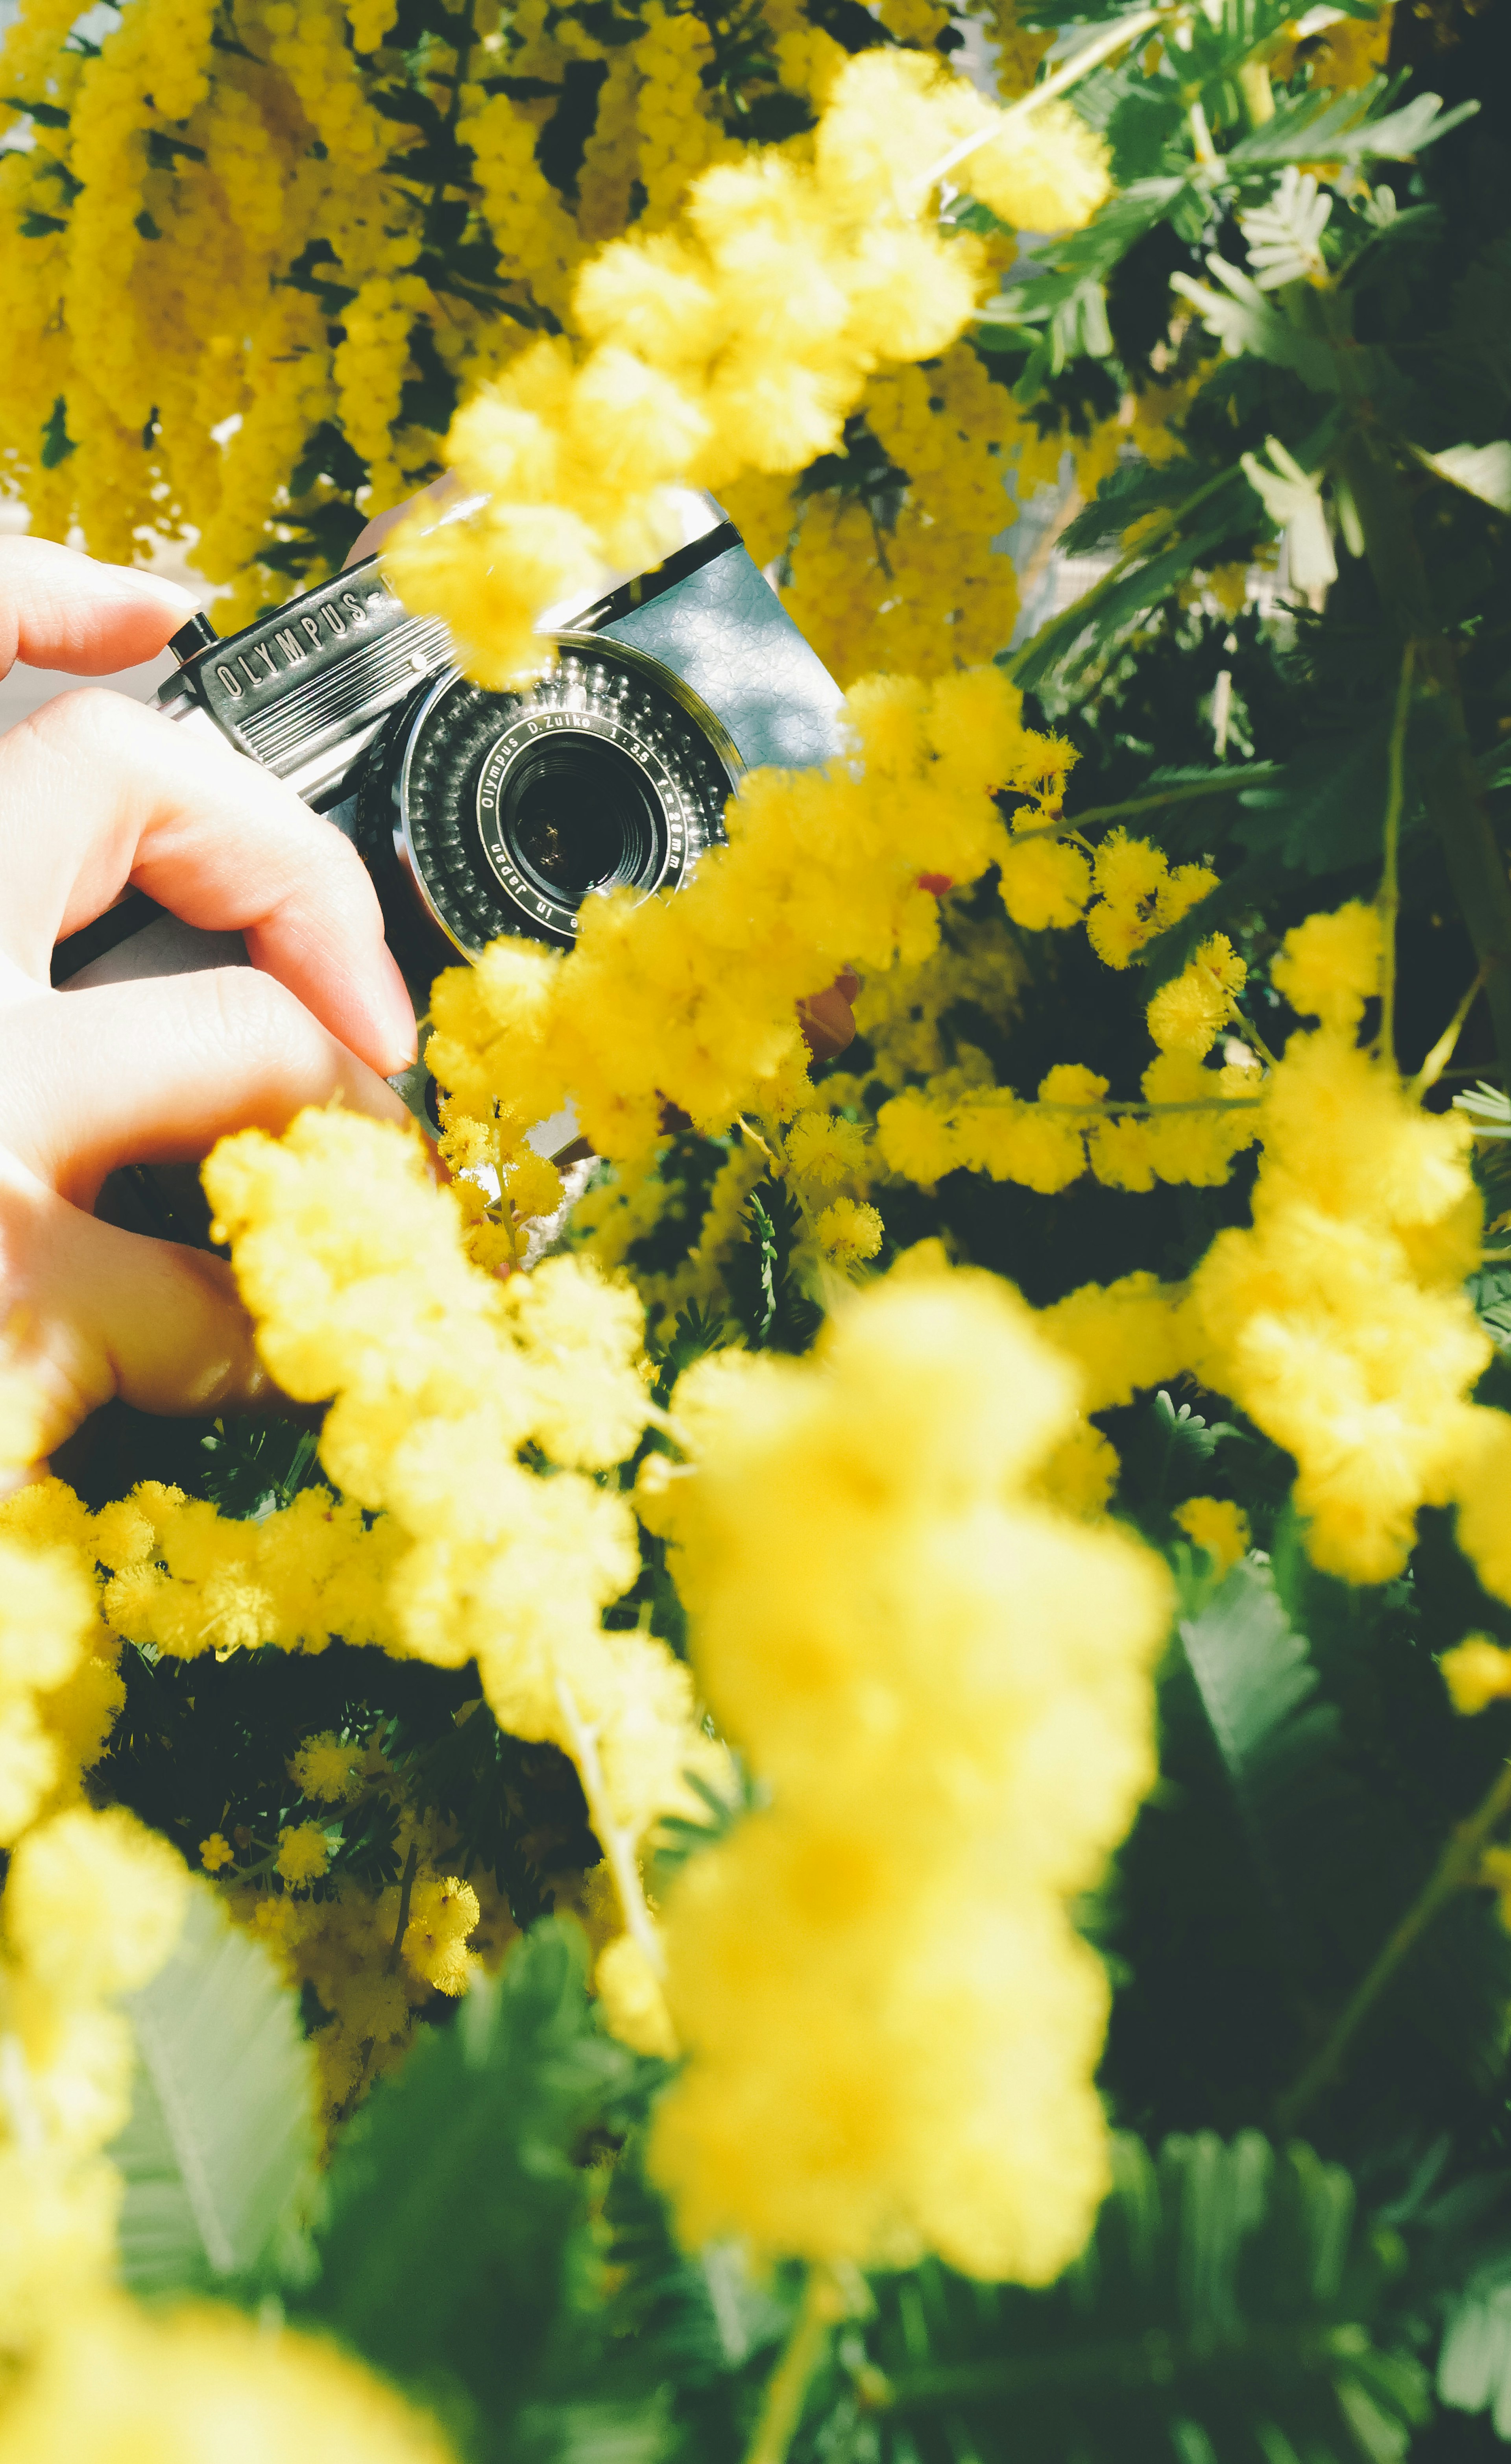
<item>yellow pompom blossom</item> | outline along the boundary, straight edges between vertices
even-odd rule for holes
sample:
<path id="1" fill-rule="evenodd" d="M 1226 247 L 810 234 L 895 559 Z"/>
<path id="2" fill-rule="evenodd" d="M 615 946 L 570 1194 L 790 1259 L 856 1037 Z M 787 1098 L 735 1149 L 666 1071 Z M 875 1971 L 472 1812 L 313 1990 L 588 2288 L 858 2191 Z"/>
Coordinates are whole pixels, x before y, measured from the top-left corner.
<path id="1" fill-rule="evenodd" d="M 295 1887 L 310 1882 L 325 1873 L 329 1859 L 329 1845 L 323 1831 L 313 1822 L 280 1828 L 275 1869 L 285 1881 Z"/>
<path id="2" fill-rule="evenodd" d="M 862 1263 L 877 1255 L 882 1245 L 884 1226 L 877 1209 L 845 1197 L 834 1200 L 819 1217 L 815 1229 L 821 1251 L 833 1264 L 842 1266 Z"/>
<path id="3" fill-rule="evenodd" d="M 215 1832 L 200 1842 L 199 1851 L 202 1867 L 208 1874 L 213 1875 L 233 1861 L 234 1852 L 223 1834 Z"/>
<path id="4" fill-rule="evenodd" d="M 1461 1285 L 1478 1256 L 1480 1204 L 1467 1170 L 1468 1132 L 1456 1119 L 1428 1116 L 1408 1099 L 1395 1076 L 1333 1030 L 1294 1040 L 1265 1090 L 1265 1149 L 1253 1200 L 1253 1229 L 1222 1232 L 1192 1279 L 1198 1373 L 1215 1390 L 1231 1396 L 1299 1463 L 1295 1503 L 1309 1519 L 1308 1547 L 1317 1564 L 1354 1582 L 1383 1582 L 1403 1569 L 1420 1506 L 1449 1501 L 1473 1412 L 1465 1397 L 1492 1354 Z"/>
<path id="5" fill-rule="evenodd" d="M 1303 1017 L 1318 1017 L 1324 1024 L 1344 1030 L 1358 1023 L 1367 999 L 1379 990 L 1383 940 L 1377 908 L 1355 901 L 1331 913 L 1314 915 L 1291 932 L 1271 969 L 1273 984 Z"/>
<path id="6" fill-rule="evenodd" d="M 124 1501 L 113 1530 L 93 1534 L 98 1560 L 110 1573 L 101 1604 L 113 1629 L 127 1639 L 175 1658 L 273 1644 L 284 1649 L 322 1650 L 334 1637 L 392 1648 L 395 1632 L 383 1583 L 398 1548 L 397 1535 L 386 1526 L 366 1527 L 359 1507 L 317 1488 L 306 1489 L 288 1507 L 255 1523 L 222 1517 L 212 1506 L 160 1484 L 143 1482 Z"/>
<path id="7" fill-rule="evenodd" d="M 1218 1573 L 1225 1573 L 1243 1557 L 1250 1545 L 1250 1529 L 1247 1517 L 1241 1508 L 1228 1501 L 1200 1497 L 1190 1499 L 1174 1509 L 1173 1521 L 1196 1546 L 1206 1551 Z"/>
<path id="8" fill-rule="evenodd" d="M 230 2464 L 230 2458 L 319 2457 L 322 2464 L 453 2464 L 452 2452 L 432 2422 L 335 2346 L 222 2307 L 191 2307 L 164 2316 L 102 2297 L 60 2306 L 57 2322 L 16 2394 L 0 2398 L 0 2440 L 9 2464 L 61 2464 L 61 2458 L 88 2458 L 90 2464 Z"/>
<path id="9" fill-rule="evenodd" d="M 1492 1703 L 1511 1696 L 1511 1652 L 1482 1635 L 1472 1636 L 1443 1655 L 1438 1663 L 1455 1711 L 1472 1717 L 1483 1711 Z"/>
<path id="10" fill-rule="evenodd" d="M 1009 1289 L 982 1276 L 933 1272 L 879 1285 L 831 1322 L 810 1362 L 702 1363 L 687 1399 L 689 1441 L 703 1441 L 676 1506 L 677 1567 L 692 1617 L 695 1662 L 715 1717 L 748 1755 L 773 1800 L 675 1876 L 665 1907 L 668 2003 L 688 2061 L 655 2123 L 650 2163 L 691 2243 L 739 2233 L 758 2252 L 897 2265 L 931 2248 L 970 2273 L 1048 2282 L 1082 2245 L 1106 2183 L 1105 2123 L 1092 2084 L 1108 1999 L 1102 1966 L 1073 1931 L 1067 1904 L 1094 1881 L 1152 1775 L 1150 1663 L 1164 1634 L 1169 1594 L 1158 1561 L 1118 1531 L 1071 1523 L 1025 1495 L 1025 1485 L 1075 1420 L 1075 1379 Z"/>
<path id="11" fill-rule="evenodd" d="M 1011 637 L 1018 611 L 1018 581 L 1000 537 L 1018 511 L 1003 488 L 1013 455 L 1035 431 L 1005 386 L 992 380 L 976 351 L 957 341 L 931 367 L 889 370 L 870 379 L 860 414 L 908 485 L 892 524 L 879 531 L 867 507 L 851 495 L 805 495 L 799 505 L 785 495 L 778 548 L 796 523 L 783 601 L 832 673 L 844 685 L 876 671 L 931 675 L 990 657 Z M 736 494 L 736 518 L 744 518 L 745 497 Z"/>
<path id="12" fill-rule="evenodd" d="M 1126 967 L 1150 938 L 1173 926 L 1217 884 L 1215 874 L 1194 863 L 1172 869 L 1163 851 L 1149 842 L 1134 839 L 1117 828 L 1100 845 L 1094 861 L 1093 877 L 1097 899 L 1087 916 L 1087 935 L 1103 963 L 1115 968 Z"/>
<path id="13" fill-rule="evenodd" d="M 1082 919 L 1092 892 L 1092 869 L 1087 857 L 1076 847 L 1047 834 L 1040 834 L 1011 843 L 1001 865 L 1000 892 L 1012 921 L 1028 930 L 1065 929 Z"/>
<path id="14" fill-rule="evenodd" d="M 289 1772 L 307 1798 L 334 1806 L 355 1795 L 363 1784 L 362 1751 L 355 1742 L 347 1743 L 331 1731 L 307 1737 L 290 1762 Z"/>
<path id="15" fill-rule="evenodd" d="M 961 184 L 1010 227 L 1036 232 L 1079 227 L 1086 223 L 1110 193 L 1106 147 L 1067 102 L 1057 99 L 1014 121 L 1011 130 L 974 149 L 960 169 Z"/>
<path id="16" fill-rule="evenodd" d="M 787 1131 L 784 1142 L 787 1166 L 801 1178 L 827 1187 L 865 1171 L 867 1147 L 864 1131 L 855 1124 L 819 1108 L 799 1112 Z"/>
<path id="17" fill-rule="evenodd" d="M 1233 1014 L 1236 997 L 1246 981 L 1247 970 L 1224 935 L 1216 935 L 1200 944 L 1181 975 L 1163 986 L 1150 1004 L 1147 1018 L 1150 1036 L 1162 1051 L 1185 1051 L 1203 1059 Z"/>

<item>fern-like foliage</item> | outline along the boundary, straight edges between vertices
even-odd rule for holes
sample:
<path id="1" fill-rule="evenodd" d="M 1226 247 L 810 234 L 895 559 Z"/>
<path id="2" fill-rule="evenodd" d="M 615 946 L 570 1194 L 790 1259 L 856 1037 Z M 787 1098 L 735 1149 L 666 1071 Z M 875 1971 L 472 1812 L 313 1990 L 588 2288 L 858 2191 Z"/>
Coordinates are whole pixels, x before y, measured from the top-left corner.
<path id="1" fill-rule="evenodd" d="M 1317 1647 L 1301 1623 L 1342 1614 L 1332 1586 L 1300 1574 L 1295 1598 L 1282 1598 L 1272 1568 L 1249 1560 L 1181 1628 L 1161 1686 L 1163 1788 L 1145 1808 L 1122 1856 L 1106 1924 L 1113 1948 L 1133 1951 L 1114 2010 L 1103 2082 L 1120 2117 L 1154 2135 L 1180 2122 L 1268 2123 L 1280 2099 L 1320 2045 L 1370 1962 L 1431 1873 L 1450 1826 L 1426 1789 L 1409 1796 L 1378 1744 L 1354 1733 L 1340 1705 L 1354 1654 L 1368 1655 L 1376 1679 L 1412 1652 L 1369 1598 L 1344 1595 L 1360 1618 L 1357 1636 L 1327 1638 L 1328 1684 L 1323 1684 Z M 1371 2129 L 1396 2134 L 1408 2116 L 1462 2128 L 1500 2076 L 1511 1951 L 1486 1900 L 1467 1893 L 1431 1926 L 1354 2042 L 1326 2116 L 1343 2151 L 1368 2145 Z"/>
<path id="2" fill-rule="evenodd" d="M 474 1983 L 449 2030 L 417 2046 L 397 2079 L 385 2082 L 344 2133 L 328 2179 L 328 2213 L 317 2242 L 317 2277 L 294 2299 L 300 2317 L 332 2330 L 382 2370 L 437 2407 L 464 2455 L 482 2464 L 526 2456 L 646 2464 L 659 2446 L 654 2407 L 594 2394 L 602 2303 L 589 2217 L 598 2180 L 592 2161 L 638 2116 L 662 2067 L 632 2055 L 599 2028 L 586 1992 L 586 1942 L 580 1928 L 545 1920 L 515 1949 L 498 1980 Z"/>
<path id="3" fill-rule="evenodd" d="M 1087 2252 L 1058 2286 L 1043 2294 L 971 2283 L 933 2264 L 876 2284 L 877 2316 L 839 2343 L 845 2391 L 825 2390 L 823 2429 L 799 2451 L 809 2464 L 974 2464 L 1008 2457 L 1018 2464 L 1395 2464 L 1429 2407 L 1426 2375 L 1415 2357 L 1376 2339 L 1391 2275 L 1372 2234 L 1357 2226 L 1351 2179 L 1301 2144 L 1280 2151 L 1256 2132 L 1225 2142 L 1211 2134 L 1169 2138 L 1156 2155 L 1128 2136 L 1113 2145 L 1113 2187 Z"/>
<path id="4" fill-rule="evenodd" d="M 208 1887 L 191 1893 L 183 1934 L 170 1959 L 149 1983 L 124 1999 L 137 2057 L 131 2117 L 108 2152 L 124 2184 L 117 2238 L 121 2278 L 140 2294 L 177 2294 L 251 2284 L 274 2268 L 295 2264 L 300 2211 L 310 2195 L 314 2151 L 314 2073 L 295 2002 L 262 1947 L 233 1928 Z"/>

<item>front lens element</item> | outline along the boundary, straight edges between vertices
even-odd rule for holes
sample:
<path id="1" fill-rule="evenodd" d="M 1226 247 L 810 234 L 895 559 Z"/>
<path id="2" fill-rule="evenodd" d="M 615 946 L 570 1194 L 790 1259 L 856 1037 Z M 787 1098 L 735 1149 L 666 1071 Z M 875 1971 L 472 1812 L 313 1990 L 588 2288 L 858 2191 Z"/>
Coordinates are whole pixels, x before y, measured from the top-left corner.
<path id="1" fill-rule="evenodd" d="M 620 749 L 583 736 L 532 748 L 512 771 L 501 799 L 500 824 L 504 845 L 525 875 L 562 898 L 577 901 L 593 890 L 616 885 L 646 886 L 661 871 L 665 849 L 665 818 L 645 776 Z"/>

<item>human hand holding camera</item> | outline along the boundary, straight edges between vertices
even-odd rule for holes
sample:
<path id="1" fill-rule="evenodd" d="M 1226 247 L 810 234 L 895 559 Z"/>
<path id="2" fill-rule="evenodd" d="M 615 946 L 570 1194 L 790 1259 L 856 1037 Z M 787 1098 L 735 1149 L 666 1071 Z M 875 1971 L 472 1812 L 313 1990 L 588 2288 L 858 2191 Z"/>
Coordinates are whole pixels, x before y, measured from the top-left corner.
<path id="1" fill-rule="evenodd" d="M 0 738 L 0 1344 L 33 1373 L 47 1414 L 41 1451 L 49 1451 L 112 1395 L 155 1413 L 211 1413 L 255 1401 L 268 1388 L 227 1264 L 195 1249 L 130 1234 L 92 1217 L 103 1178 L 120 1164 L 199 1158 L 226 1133 L 250 1125 L 280 1130 L 303 1105 L 339 1101 L 381 1118 L 405 1117 L 384 1079 L 414 1057 L 414 1019 L 369 877 L 351 847 L 274 777 L 118 694 L 87 691 L 59 696 Z M 82 676 L 112 672 L 154 656 L 191 609 L 186 592 L 45 541 L 0 541 L 0 674 L 19 660 Z M 244 934 L 252 965 L 55 993 L 49 982 L 54 944 L 107 911 L 129 882 L 201 929 Z"/>
<path id="2" fill-rule="evenodd" d="M 398 1121 L 405 1108 L 383 1082 L 414 1060 L 413 1003 L 388 946 L 373 872 L 415 982 L 503 929 L 569 944 L 580 897 L 617 881 L 648 892 L 675 885 L 718 829 L 723 799 L 746 759 L 819 759 L 832 748 L 837 692 L 725 524 L 705 525 L 679 557 L 569 621 L 556 676 L 521 696 L 483 695 L 449 670 L 443 643 L 395 606 L 369 562 L 227 643 L 216 643 L 177 586 L 29 539 L 0 543 L 0 675 L 16 660 L 82 675 L 108 673 L 173 646 L 186 668 L 159 696 L 178 724 L 110 693 L 64 694 L 0 739 L 0 1346 L 31 1368 L 46 1402 L 45 1453 L 113 1395 L 155 1413 L 208 1413 L 253 1403 L 270 1392 L 227 1265 L 201 1250 L 120 1230 L 90 1213 L 104 1178 L 120 1164 L 198 1160 L 221 1135 L 249 1125 L 279 1130 L 306 1104 L 337 1101 Z M 190 971 L 52 990 L 54 948 L 110 912 L 128 885 L 199 932 L 243 935 L 251 967 L 189 960 Z M 803 1033 L 820 1059 L 849 1043 L 851 977 L 802 1003 Z"/>

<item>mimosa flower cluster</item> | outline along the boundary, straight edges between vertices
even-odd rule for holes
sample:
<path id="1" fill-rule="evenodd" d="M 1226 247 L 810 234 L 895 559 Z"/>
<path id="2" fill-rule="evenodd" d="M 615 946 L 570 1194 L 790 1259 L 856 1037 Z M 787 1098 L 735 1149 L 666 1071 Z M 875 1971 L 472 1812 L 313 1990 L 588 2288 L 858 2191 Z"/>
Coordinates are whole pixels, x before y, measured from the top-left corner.
<path id="1" fill-rule="evenodd" d="M 1150 1666 L 1166 1630 L 1169 1587 L 1160 1562 L 1118 1529 L 1070 1522 L 1031 1495 L 1036 1474 L 1075 1425 L 1078 1380 L 1007 1287 L 924 1257 L 845 1309 L 800 1365 L 719 1356 L 684 1375 L 672 1402 L 695 1467 L 658 1484 L 647 1507 L 672 1534 L 699 1680 L 715 1717 L 770 1792 L 771 1804 L 683 1869 L 666 1902 L 668 2005 L 688 2059 L 658 2118 L 650 2160 L 691 2243 L 738 2235 L 759 2254 L 903 2265 L 930 2248 L 972 2274 L 1045 2283 L 1078 2252 L 1106 2184 L 1106 2125 L 1092 2081 L 1106 2015 L 1106 1978 L 1068 1915 L 1073 1896 L 1093 1886 L 1152 1775 Z"/>
<path id="2" fill-rule="evenodd" d="M 1462 1286 L 1480 1255 L 1481 1203 L 1467 1164 L 1472 1133 L 1462 1116 L 1427 1114 L 1390 1067 L 1358 1047 L 1354 1031 L 1380 981 L 1381 941 L 1377 912 L 1357 903 L 1294 929 L 1272 973 L 1296 1008 L 1322 1021 L 1315 1032 L 1296 1034 L 1264 1084 L 1257 1127 L 1263 1145 L 1250 1227 L 1220 1232 L 1186 1287 L 1163 1287 L 1143 1273 L 1074 1294 L 1046 1313 L 1046 1328 L 1081 1359 L 1090 1381 L 1088 1409 L 1102 1409 L 1191 1368 L 1210 1389 L 1232 1397 L 1298 1463 L 1295 1497 L 1315 1563 L 1353 1583 L 1382 1583 L 1404 1569 L 1422 1507 L 1457 1503 L 1459 1539 L 1490 1591 L 1511 1598 L 1511 1554 L 1503 1536 L 1511 1420 L 1469 1399 L 1493 1350 Z M 1219 983 L 1226 961 L 1207 959 L 1207 972 Z"/>
<path id="3" fill-rule="evenodd" d="M 974 191 L 1006 220 L 1039 227 L 1084 223 L 1108 192 L 1101 145 L 1064 105 L 1051 103 L 1010 123 L 960 80 L 918 54 L 874 51 L 858 55 L 834 80 L 806 162 L 772 151 L 700 173 L 684 201 L 676 231 L 615 241 L 580 271 L 573 318 L 589 349 L 581 360 L 557 341 L 537 343 L 457 415 L 446 453 L 465 491 L 487 499 L 477 513 L 435 527 L 415 517 L 387 544 L 386 565 L 405 605 L 448 620 L 463 668 L 485 685 L 504 689 L 542 671 L 551 653 L 534 630 L 542 608 L 593 588 L 606 566 L 637 570 L 659 560 L 675 536 L 662 492 L 676 484 L 722 489 L 748 472 L 797 472 L 837 446 L 870 374 L 885 363 L 931 359 L 957 338 L 974 307 L 983 270 L 974 241 L 941 231 L 931 218 L 936 166 L 963 136 L 980 136 L 967 173 Z"/>

